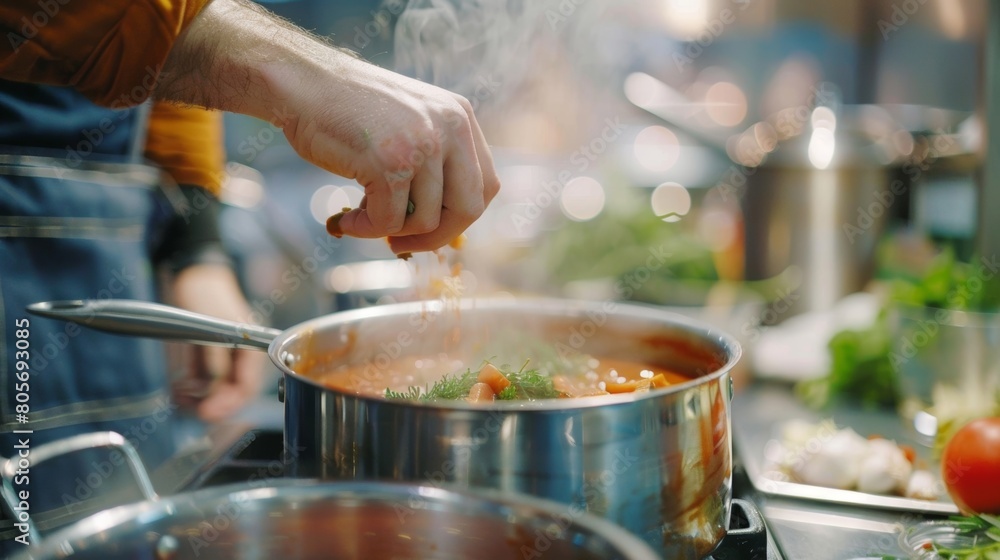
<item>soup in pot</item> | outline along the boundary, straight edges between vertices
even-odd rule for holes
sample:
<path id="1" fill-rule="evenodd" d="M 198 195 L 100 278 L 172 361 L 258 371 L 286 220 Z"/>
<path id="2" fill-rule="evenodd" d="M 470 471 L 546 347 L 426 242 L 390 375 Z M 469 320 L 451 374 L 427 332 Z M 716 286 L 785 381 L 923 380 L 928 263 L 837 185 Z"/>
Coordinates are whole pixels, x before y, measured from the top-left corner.
<path id="1" fill-rule="evenodd" d="M 392 361 L 385 367 L 376 367 L 371 363 L 339 367 L 315 376 L 325 385 L 342 391 L 391 399 L 462 400 L 479 403 L 501 400 L 528 400 L 587 397 L 654 390 L 690 380 L 685 376 L 660 366 L 619 359 L 612 359 L 581 355 L 575 357 L 533 361 L 529 359 L 515 367 L 492 358 L 472 366 L 447 354 L 405 356 Z"/>

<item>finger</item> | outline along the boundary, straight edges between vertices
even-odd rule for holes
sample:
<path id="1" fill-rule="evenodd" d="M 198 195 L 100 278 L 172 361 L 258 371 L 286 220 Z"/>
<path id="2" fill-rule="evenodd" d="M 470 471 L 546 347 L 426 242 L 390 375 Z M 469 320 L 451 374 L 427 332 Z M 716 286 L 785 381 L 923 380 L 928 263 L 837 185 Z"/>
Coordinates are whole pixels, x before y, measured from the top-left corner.
<path id="1" fill-rule="evenodd" d="M 496 171 L 490 148 L 474 114 L 470 110 L 469 114 L 470 118 L 470 123 L 476 152 L 483 180 L 483 192 L 485 205 L 488 205 L 498 193 L 500 188 L 500 181 Z"/>
<path id="2" fill-rule="evenodd" d="M 480 168 L 472 133 L 471 124 L 454 131 L 444 164 L 444 180 L 441 217 L 438 228 L 434 231 L 423 234 L 409 236 L 392 236 L 389 240 L 390 247 L 398 254 L 402 253 L 433 250 L 441 247 L 457 237 L 482 214 L 485 207 L 482 172 Z"/>
<path id="3" fill-rule="evenodd" d="M 398 232 L 395 236 L 403 236 L 428 233 L 437 229 L 440 222 L 443 197 L 443 164 L 440 157 L 431 157 L 417 173 L 410 186 L 409 199 L 413 204 L 414 212 L 406 217 L 403 229 Z"/>
<path id="4" fill-rule="evenodd" d="M 437 229 L 429 233 L 409 236 L 393 236 L 389 238 L 390 247 L 396 255 L 402 253 L 434 250 L 443 246 L 464 232 L 483 212 L 484 202 L 482 187 L 482 177 L 471 138 L 459 135 L 454 154 L 450 154 L 444 165 L 444 189 L 440 222 Z"/>
<path id="5" fill-rule="evenodd" d="M 442 208 L 441 215 L 441 226 L 436 230 L 430 233 L 398 237 L 392 236 L 387 238 L 390 248 L 394 254 L 401 256 L 410 253 L 435 250 L 449 243 L 465 230 L 455 225 L 443 225 L 448 223 L 455 224 L 457 218 L 454 212 L 446 208 Z"/>
<path id="6" fill-rule="evenodd" d="M 409 200 L 408 196 L 413 175 L 411 170 L 387 175 L 366 186 L 367 207 L 355 209 L 343 214 L 337 225 L 344 235 L 363 238 L 376 238 L 395 234 L 402 230 L 406 216 L 406 211 Z"/>

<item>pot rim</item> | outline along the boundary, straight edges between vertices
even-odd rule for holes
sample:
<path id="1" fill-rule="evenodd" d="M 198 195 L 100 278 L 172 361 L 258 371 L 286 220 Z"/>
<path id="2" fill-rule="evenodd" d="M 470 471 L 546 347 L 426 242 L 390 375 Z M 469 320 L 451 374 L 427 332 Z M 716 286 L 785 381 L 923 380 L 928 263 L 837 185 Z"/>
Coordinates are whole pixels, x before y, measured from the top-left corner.
<path id="1" fill-rule="evenodd" d="M 322 390 L 383 406 L 396 406 L 429 409 L 462 410 L 473 412 L 560 411 L 626 404 L 661 398 L 720 379 L 728 374 L 738 362 L 742 354 L 741 346 L 733 336 L 699 321 L 652 306 L 621 303 L 608 300 L 601 302 L 554 298 L 461 298 L 457 303 L 434 300 L 382 305 L 336 313 L 303 322 L 284 331 L 272 341 L 268 349 L 269 358 L 285 376 Z M 282 356 L 285 348 L 307 333 L 326 330 L 340 326 L 376 318 L 431 313 L 439 314 L 456 311 L 493 310 L 520 310 L 537 314 L 571 317 L 576 316 L 587 317 L 586 312 L 600 312 L 666 324 L 679 328 L 720 348 L 726 357 L 726 362 L 714 370 L 685 382 L 640 393 L 629 393 L 567 399 L 543 399 L 531 401 L 495 401 L 492 405 L 474 404 L 462 400 L 442 401 L 393 400 L 336 389 L 295 371 L 286 364 Z"/>
<path id="2" fill-rule="evenodd" d="M 416 495 L 437 504 L 459 504 L 465 507 L 474 507 L 487 515 L 521 513 L 522 508 L 529 508 L 529 514 L 567 518 L 567 506 L 525 494 L 484 488 L 469 488 L 450 485 L 433 485 L 388 481 L 323 481 L 311 479 L 279 479 L 270 481 L 264 488 L 251 483 L 239 483 L 209 488 L 159 499 L 123 505 L 99 512 L 45 537 L 16 558 L 36 558 L 39 554 L 53 557 L 63 551 L 64 543 L 99 542 L 98 534 L 116 529 L 137 531 L 159 518 L 175 517 L 182 512 L 204 512 L 204 505 L 243 504 L 274 499 L 294 500 L 298 502 L 342 498 L 407 503 Z M 657 556 L 648 545 L 637 536 L 610 521 L 586 512 L 577 515 L 569 514 L 571 524 L 593 533 L 632 560 L 656 560 Z"/>

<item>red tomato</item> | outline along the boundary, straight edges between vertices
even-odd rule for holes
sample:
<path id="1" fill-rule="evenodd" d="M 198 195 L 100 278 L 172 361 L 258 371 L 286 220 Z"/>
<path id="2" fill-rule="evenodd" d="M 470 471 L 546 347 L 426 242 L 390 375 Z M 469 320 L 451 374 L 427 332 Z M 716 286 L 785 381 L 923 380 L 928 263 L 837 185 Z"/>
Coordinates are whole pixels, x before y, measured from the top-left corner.
<path id="1" fill-rule="evenodd" d="M 1000 514 L 1000 417 L 976 419 L 960 429 L 947 444 L 942 455 L 942 475 L 949 493 L 960 509 L 967 513 L 977 513 Z"/>

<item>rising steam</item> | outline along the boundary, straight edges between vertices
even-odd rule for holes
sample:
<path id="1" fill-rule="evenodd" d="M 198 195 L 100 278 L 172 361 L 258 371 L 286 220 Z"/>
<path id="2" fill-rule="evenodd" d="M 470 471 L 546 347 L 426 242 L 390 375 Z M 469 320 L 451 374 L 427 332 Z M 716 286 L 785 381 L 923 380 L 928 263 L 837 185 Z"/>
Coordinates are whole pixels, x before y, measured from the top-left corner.
<path id="1" fill-rule="evenodd" d="M 534 43 L 557 30 L 551 22 L 553 14 L 558 14 L 558 1 L 548 0 L 410 0 L 398 20 L 395 31 L 395 61 L 400 72 L 464 95 L 476 104 L 489 100 L 493 101 L 504 90 L 509 90 L 529 71 L 532 63 L 530 54 Z"/>

